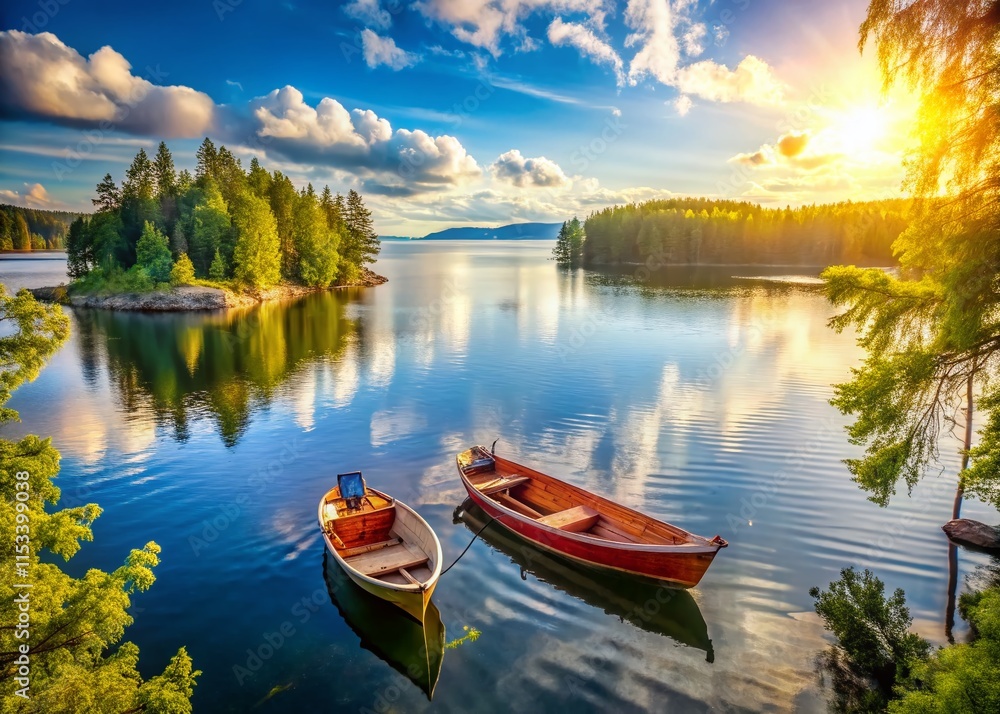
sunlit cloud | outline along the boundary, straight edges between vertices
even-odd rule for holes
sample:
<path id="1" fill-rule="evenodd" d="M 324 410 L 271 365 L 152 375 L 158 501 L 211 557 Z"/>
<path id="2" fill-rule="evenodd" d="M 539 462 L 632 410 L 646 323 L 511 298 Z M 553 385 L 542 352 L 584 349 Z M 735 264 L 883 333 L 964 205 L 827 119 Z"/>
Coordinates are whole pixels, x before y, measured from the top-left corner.
<path id="1" fill-rule="evenodd" d="M 375 68 L 383 65 L 397 71 L 416 64 L 420 58 L 415 54 L 399 48 L 391 37 L 383 37 L 366 28 L 361 32 L 363 56 L 368 67 Z"/>

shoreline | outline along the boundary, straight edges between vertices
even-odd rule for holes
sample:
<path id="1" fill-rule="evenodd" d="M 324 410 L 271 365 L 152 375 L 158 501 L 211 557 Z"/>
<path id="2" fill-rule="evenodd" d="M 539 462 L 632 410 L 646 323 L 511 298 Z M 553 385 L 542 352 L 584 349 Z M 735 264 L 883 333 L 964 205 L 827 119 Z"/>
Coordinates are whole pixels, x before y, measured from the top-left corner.
<path id="1" fill-rule="evenodd" d="M 319 292 L 349 288 L 374 287 L 385 283 L 388 279 L 363 267 L 361 279 L 351 284 L 319 288 L 290 284 L 282 284 L 266 289 L 250 288 L 238 291 L 213 287 L 185 285 L 143 293 L 97 294 L 69 295 L 66 285 L 28 289 L 36 299 L 75 307 L 119 311 L 144 312 L 187 312 L 220 310 L 251 307 L 267 302 L 294 299 Z"/>

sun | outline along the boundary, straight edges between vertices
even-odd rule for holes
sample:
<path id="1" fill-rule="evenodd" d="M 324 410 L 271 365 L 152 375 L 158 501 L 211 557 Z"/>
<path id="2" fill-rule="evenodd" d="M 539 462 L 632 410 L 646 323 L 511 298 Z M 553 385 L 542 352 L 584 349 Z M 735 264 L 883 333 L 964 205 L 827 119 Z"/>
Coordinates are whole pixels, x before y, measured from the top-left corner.
<path id="1" fill-rule="evenodd" d="M 887 141 L 890 137 L 890 126 L 893 120 L 887 108 L 883 105 L 873 103 L 855 106 L 837 114 L 831 121 L 833 133 L 843 152 L 847 154 L 857 156 L 885 150 Z"/>

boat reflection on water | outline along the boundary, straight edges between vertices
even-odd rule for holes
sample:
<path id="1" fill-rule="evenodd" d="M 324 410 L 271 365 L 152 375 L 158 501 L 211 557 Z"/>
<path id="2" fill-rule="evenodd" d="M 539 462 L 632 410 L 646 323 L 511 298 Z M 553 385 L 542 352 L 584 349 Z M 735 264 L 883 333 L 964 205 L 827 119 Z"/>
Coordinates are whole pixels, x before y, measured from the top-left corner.
<path id="1" fill-rule="evenodd" d="M 433 602 L 428 603 L 422 625 L 394 605 L 371 595 L 354 584 L 328 553 L 324 551 L 324 573 L 331 600 L 349 626 L 360 638 L 362 647 L 372 652 L 417 685 L 431 700 L 440 674 L 445 646 L 445 629 L 439 612 Z"/>
<path id="2" fill-rule="evenodd" d="M 688 590 L 671 588 L 652 582 L 593 568 L 544 550 L 503 528 L 491 526 L 482 531 L 480 538 L 495 549 L 507 555 L 521 570 L 522 580 L 528 573 L 564 592 L 646 631 L 667 636 L 677 642 L 706 652 L 706 662 L 714 662 L 714 653 L 707 626 L 697 603 Z M 489 516 L 467 498 L 456 510 L 456 523 L 461 521 L 474 533 L 479 532 L 489 520 Z"/>

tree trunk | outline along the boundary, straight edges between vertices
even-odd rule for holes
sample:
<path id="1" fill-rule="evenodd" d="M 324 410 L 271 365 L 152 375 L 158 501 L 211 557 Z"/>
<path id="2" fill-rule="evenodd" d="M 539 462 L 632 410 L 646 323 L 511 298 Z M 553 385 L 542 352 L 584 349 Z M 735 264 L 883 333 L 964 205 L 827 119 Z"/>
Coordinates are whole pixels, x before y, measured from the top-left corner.
<path id="1" fill-rule="evenodd" d="M 958 484 L 953 504 L 952 519 L 959 519 L 964 491 L 961 485 L 961 475 L 968 466 L 969 462 L 973 431 L 974 379 L 976 365 L 974 360 L 973 369 L 968 378 L 966 393 L 966 419 L 962 458 Z"/>
<path id="2" fill-rule="evenodd" d="M 967 380 L 966 397 L 966 419 L 963 450 L 959 479 L 953 504 L 952 519 L 956 521 L 960 516 L 964 492 L 961 482 L 962 474 L 969 465 L 972 436 L 974 379 L 977 363 L 974 359 L 972 370 Z M 948 553 L 949 579 L 948 584 L 948 600 L 946 606 L 945 634 L 949 642 L 954 643 L 953 633 L 958 579 L 958 567 L 957 546 L 949 542 Z"/>

